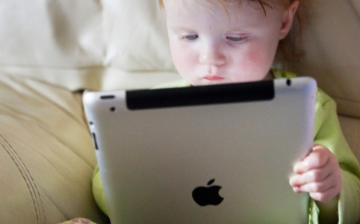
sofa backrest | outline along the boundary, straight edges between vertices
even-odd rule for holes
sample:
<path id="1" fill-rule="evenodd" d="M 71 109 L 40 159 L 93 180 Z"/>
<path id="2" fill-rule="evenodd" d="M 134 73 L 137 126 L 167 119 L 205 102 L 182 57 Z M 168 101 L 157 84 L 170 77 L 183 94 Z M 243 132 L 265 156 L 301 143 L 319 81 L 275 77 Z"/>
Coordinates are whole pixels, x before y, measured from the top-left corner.
<path id="1" fill-rule="evenodd" d="M 83 89 L 125 89 L 146 88 L 178 78 L 171 60 L 165 29 L 164 16 L 159 8 L 156 0 L 74 0 L 49 1 L 6 0 L 0 2 L 0 74 L 8 74 L 32 77 L 72 90 Z M 360 2 L 356 0 L 331 0 L 313 0 L 314 8 L 312 22 L 306 30 L 304 37 L 304 45 L 307 52 L 305 57 L 296 67 L 296 71 L 301 75 L 313 76 L 318 80 L 319 86 L 336 99 L 341 114 L 360 118 L 360 92 L 358 88 L 360 84 L 360 40 Z"/>
<path id="2" fill-rule="evenodd" d="M 318 81 L 318 85 L 336 100 L 339 114 L 360 118 L 360 22 L 360 1 L 356 0 L 312 0 L 314 9 L 312 16 L 312 21 L 305 31 L 303 42 L 306 51 L 306 55 L 296 68 L 299 74 L 313 76 Z"/>
<path id="3" fill-rule="evenodd" d="M 178 78 L 174 70 L 167 45 L 167 40 L 164 22 L 156 1 L 142 0 L 80 0 L 42 1 L 6 0 L 0 2 L 0 74 L 8 74 L 32 77 L 72 90 L 83 89 L 123 89 L 146 88 Z"/>

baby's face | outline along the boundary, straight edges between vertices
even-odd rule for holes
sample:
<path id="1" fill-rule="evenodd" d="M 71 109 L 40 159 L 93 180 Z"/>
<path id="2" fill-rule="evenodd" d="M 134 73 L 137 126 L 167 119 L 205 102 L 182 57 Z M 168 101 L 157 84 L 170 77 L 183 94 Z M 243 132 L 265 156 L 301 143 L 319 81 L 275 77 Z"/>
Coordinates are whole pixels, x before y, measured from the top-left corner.
<path id="1" fill-rule="evenodd" d="M 243 0 L 240 7 L 237 3 L 229 3 L 229 7 L 228 13 L 222 5 L 216 1 L 196 0 L 165 0 L 164 2 L 170 46 L 174 64 L 181 76 L 192 85 L 202 85 L 239 82 L 256 81 L 263 80 L 269 72 L 275 56 L 279 40 L 285 37 L 288 32 L 283 32 L 283 23 L 285 11 L 284 7 L 272 5 L 272 8 L 265 6 L 266 11 L 266 15 L 258 2 Z"/>

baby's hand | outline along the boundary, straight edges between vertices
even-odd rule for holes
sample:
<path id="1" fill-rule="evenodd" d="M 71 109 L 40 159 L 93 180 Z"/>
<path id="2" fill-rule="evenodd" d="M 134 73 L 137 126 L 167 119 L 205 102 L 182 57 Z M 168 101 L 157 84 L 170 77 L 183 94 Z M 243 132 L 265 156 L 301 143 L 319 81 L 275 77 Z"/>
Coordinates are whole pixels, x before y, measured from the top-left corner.
<path id="1" fill-rule="evenodd" d="M 294 167 L 294 171 L 295 175 L 290 178 L 290 184 L 293 188 L 294 192 L 298 193 L 301 192 L 309 192 L 311 198 L 317 201 L 327 201 L 332 199 L 336 197 L 340 192 L 342 188 L 341 171 L 336 157 L 325 147 L 318 145 L 314 145 L 310 154 L 301 161 L 297 162 Z"/>

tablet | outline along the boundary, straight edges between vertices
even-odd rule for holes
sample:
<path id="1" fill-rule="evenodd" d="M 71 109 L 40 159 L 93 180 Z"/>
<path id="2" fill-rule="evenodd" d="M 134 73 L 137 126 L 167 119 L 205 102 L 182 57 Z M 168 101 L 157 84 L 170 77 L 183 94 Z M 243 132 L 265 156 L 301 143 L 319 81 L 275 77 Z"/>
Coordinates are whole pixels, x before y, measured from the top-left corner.
<path id="1" fill-rule="evenodd" d="M 165 89 L 100 92 L 85 92 L 83 98 L 85 110 L 94 142 L 94 146 L 104 187 L 110 218 L 113 224 L 160 223 L 308 223 L 308 193 L 295 194 L 289 184 L 289 178 L 292 173 L 294 163 L 308 154 L 312 147 L 317 86 L 312 78 L 300 77 L 257 82 Z"/>

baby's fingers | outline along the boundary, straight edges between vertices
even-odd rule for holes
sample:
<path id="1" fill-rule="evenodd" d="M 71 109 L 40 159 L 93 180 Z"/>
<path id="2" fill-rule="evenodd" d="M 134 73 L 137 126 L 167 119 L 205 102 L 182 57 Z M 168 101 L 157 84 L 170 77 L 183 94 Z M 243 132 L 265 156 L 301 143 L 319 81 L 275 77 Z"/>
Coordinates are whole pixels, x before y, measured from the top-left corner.
<path id="1" fill-rule="evenodd" d="M 290 180 L 290 183 L 293 188 L 293 191 L 297 193 L 302 192 L 307 192 L 309 193 L 311 198 L 318 201 L 326 201 L 331 199 L 338 195 L 341 190 L 341 179 L 339 184 L 333 176 L 331 174 L 323 180 L 318 182 L 310 182 L 303 184 L 299 184 L 301 181 L 301 176 L 303 175 L 297 175 L 293 176 Z"/>
<path id="2" fill-rule="evenodd" d="M 322 169 L 317 169 L 311 170 L 305 173 L 294 175 L 294 176 L 290 178 L 290 185 L 293 186 L 297 186 L 304 185 L 309 183 L 320 182 L 326 179 L 331 173 L 331 167 L 325 167 Z"/>
<path id="3" fill-rule="evenodd" d="M 331 152 L 327 149 L 325 147 L 319 146 L 314 146 L 313 151 L 306 157 L 301 161 L 297 163 L 294 167 L 294 172 L 298 174 L 304 173 L 310 170 L 317 169 L 321 168 L 327 164 L 330 158 L 330 156 Z"/>
<path id="4" fill-rule="evenodd" d="M 320 182 L 312 182 L 299 186 L 299 187 L 302 192 L 317 193 L 322 193 L 327 191 L 332 188 L 334 188 L 333 179 L 329 177 L 324 180 Z"/>
<path id="5" fill-rule="evenodd" d="M 311 198 L 317 201 L 327 201 L 332 199 L 338 195 L 339 194 L 339 190 L 333 187 L 324 192 L 310 192 L 309 194 Z"/>

